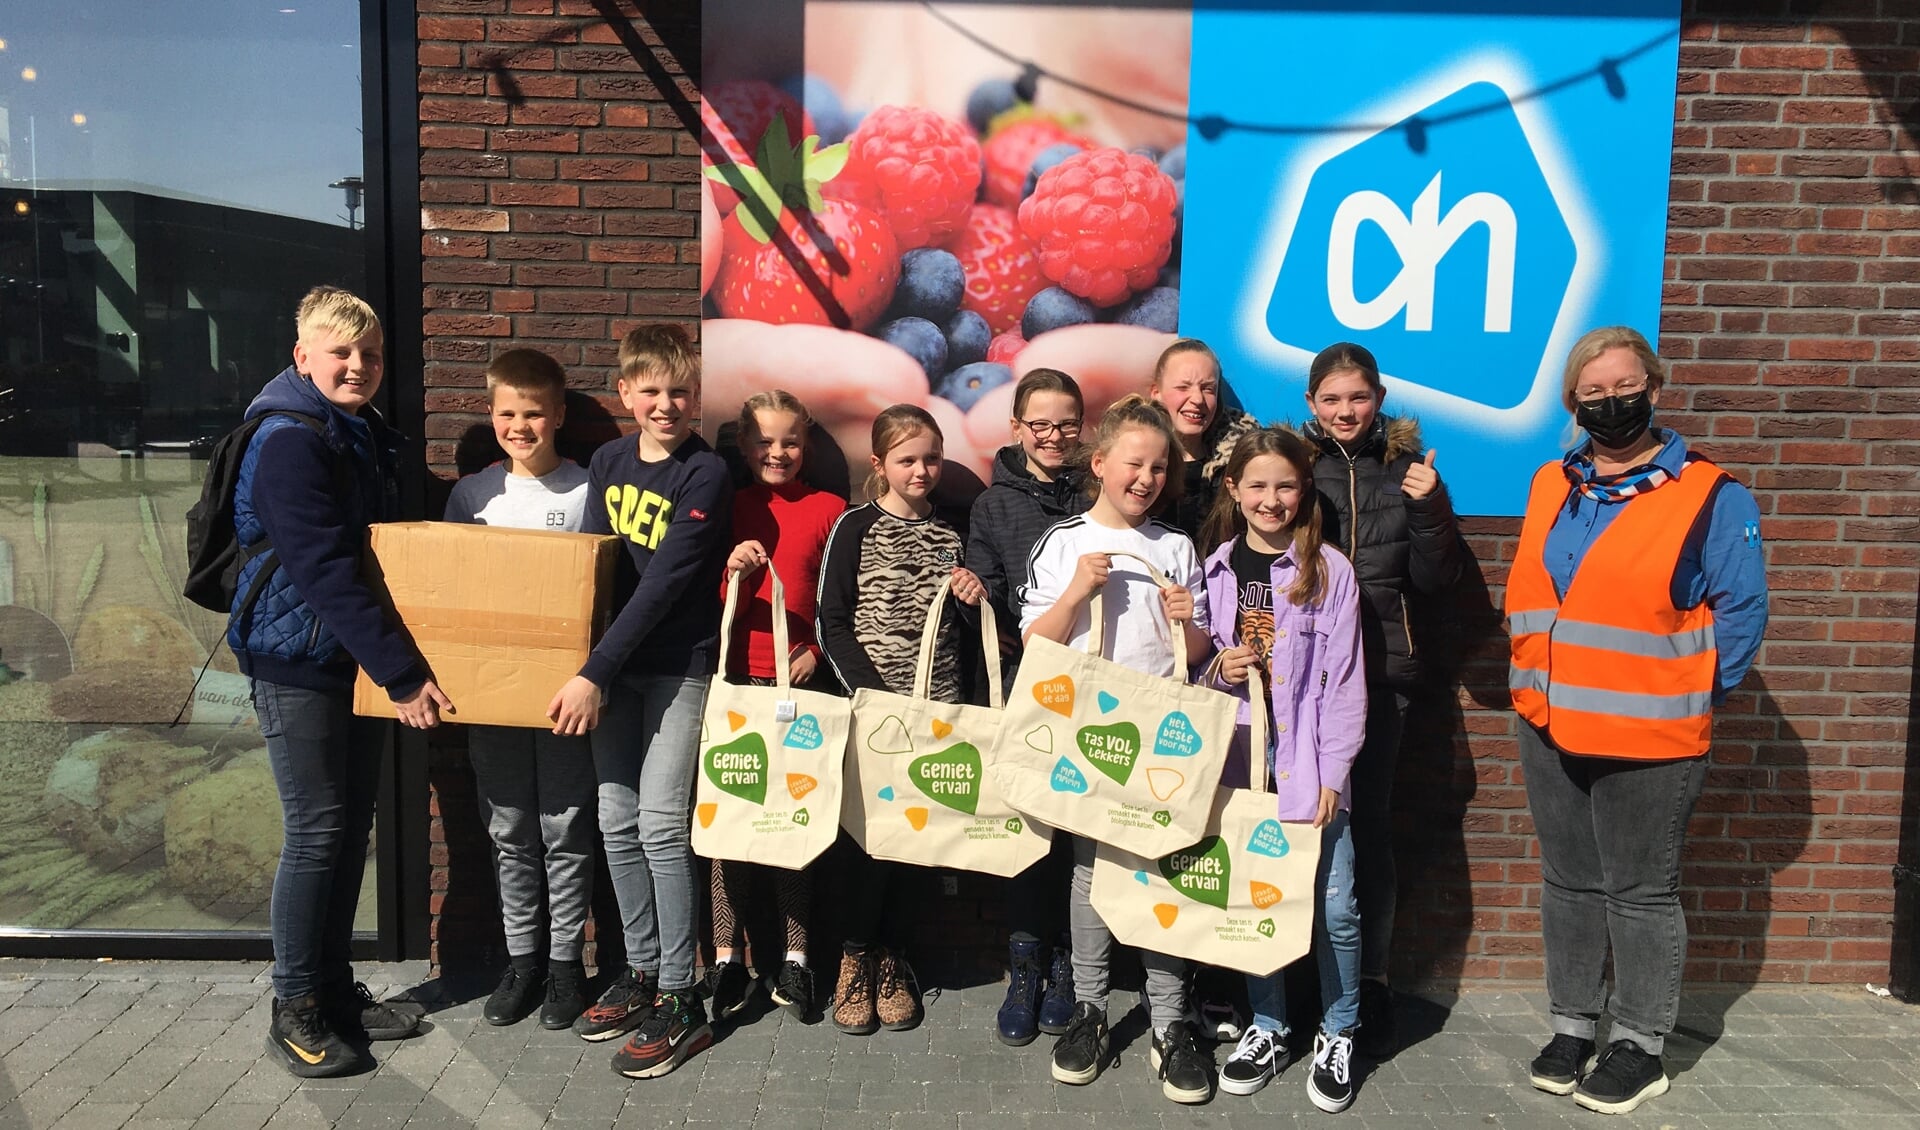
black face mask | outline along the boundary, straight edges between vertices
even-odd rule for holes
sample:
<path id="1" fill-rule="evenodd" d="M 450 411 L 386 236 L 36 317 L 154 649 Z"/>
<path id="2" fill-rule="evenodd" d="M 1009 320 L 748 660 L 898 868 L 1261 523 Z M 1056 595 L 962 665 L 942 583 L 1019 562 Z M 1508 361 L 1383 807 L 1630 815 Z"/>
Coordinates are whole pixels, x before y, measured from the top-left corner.
<path id="1" fill-rule="evenodd" d="M 1575 413 L 1576 422 L 1589 434 L 1597 445 L 1614 450 L 1627 448 L 1640 439 L 1650 426 L 1654 412 L 1649 390 L 1643 390 L 1626 397 L 1608 396 L 1595 403 L 1577 402 Z"/>

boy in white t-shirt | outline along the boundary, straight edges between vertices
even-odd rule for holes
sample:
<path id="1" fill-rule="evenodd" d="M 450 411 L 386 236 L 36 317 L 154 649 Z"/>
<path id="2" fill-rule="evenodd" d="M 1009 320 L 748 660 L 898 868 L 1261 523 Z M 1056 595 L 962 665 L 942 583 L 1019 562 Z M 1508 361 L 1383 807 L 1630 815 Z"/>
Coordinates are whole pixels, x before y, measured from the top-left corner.
<path id="1" fill-rule="evenodd" d="M 582 946 L 591 893 L 597 781 L 587 740 L 534 728 L 471 726 L 468 746 L 482 812 L 494 849 L 509 967 L 485 1006 L 484 1018 L 495 1026 L 515 1023 L 539 1008 L 542 1027 L 566 1030 L 586 1007 Z M 582 527 L 588 471 L 558 455 L 554 439 L 565 418 L 565 371 L 541 351 L 521 348 L 501 353 L 485 371 L 491 421 L 506 460 L 456 482 L 444 514 L 449 521 L 517 528 L 578 532 Z"/>

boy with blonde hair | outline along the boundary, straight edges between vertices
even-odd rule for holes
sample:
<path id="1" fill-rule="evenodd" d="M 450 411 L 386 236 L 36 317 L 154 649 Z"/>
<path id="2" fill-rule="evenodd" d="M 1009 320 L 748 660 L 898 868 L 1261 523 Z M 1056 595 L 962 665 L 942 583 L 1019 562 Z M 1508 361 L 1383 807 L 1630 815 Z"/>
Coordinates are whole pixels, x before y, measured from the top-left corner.
<path id="1" fill-rule="evenodd" d="M 528 728 L 476 726 L 469 728 L 468 747 L 483 816 L 492 842 L 509 965 L 482 1013 L 490 1025 L 515 1024 L 539 1007 L 542 1028 L 568 1029 L 586 1008 L 582 949 L 593 875 L 592 808 L 596 792 L 593 763 L 586 739 Z M 587 471 L 559 455 L 555 439 L 565 420 L 565 372 L 556 360 L 536 349 L 516 348 L 498 355 L 486 369 L 490 421 L 506 460 L 460 480 L 452 489 L 445 520 L 511 528 L 580 531 L 587 497 Z"/>

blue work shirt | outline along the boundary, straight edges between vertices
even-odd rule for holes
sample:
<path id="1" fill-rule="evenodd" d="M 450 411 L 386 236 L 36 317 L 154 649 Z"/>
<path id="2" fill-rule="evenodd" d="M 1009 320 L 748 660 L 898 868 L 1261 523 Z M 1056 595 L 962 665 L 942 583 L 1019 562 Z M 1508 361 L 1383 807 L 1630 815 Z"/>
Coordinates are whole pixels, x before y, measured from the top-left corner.
<path id="1" fill-rule="evenodd" d="M 1743 485 L 1729 478 L 1714 492 L 1703 518 L 1688 533 L 1669 585 L 1675 607 L 1688 610 L 1705 602 L 1712 611 L 1718 663 L 1713 702 L 1717 705 L 1744 678 L 1760 647 L 1768 619 L 1768 600 L 1757 503 Z M 1600 503 L 1573 489 L 1543 543 L 1545 564 L 1558 596 L 1562 600 L 1589 548 L 1632 499 Z M 1680 434 L 1667 428 L 1654 430 L 1664 443 L 1651 462 L 1678 478 L 1686 460 L 1687 446 Z M 1595 475 L 1590 457 L 1574 464 L 1591 482 Z M 1590 451 L 1590 440 L 1574 451 Z"/>

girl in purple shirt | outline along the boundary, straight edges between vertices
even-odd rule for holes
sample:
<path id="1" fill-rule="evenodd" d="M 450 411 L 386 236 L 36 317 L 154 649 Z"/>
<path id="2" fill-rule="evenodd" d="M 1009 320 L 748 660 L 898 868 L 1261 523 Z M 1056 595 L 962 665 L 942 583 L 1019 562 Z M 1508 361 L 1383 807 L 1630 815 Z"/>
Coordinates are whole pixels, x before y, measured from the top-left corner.
<path id="1" fill-rule="evenodd" d="M 1320 506 L 1311 479 L 1315 453 L 1301 437 L 1283 428 L 1262 428 L 1239 439 L 1233 450 L 1205 533 L 1216 547 L 1203 568 L 1217 655 L 1210 674 L 1215 686 L 1246 698 L 1250 671 L 1259 671 L 1269 692 L 1265 702 L 1244 704 L 1234 749 L 1246 750 L 1251 709 L 1269 711 L 1270 748 L 1256 753 L 1268 757 L 1280 820 L 1310 822 L 1323 836 L 1316 888 L 1322 905 L 1314 928 L 1324 1010 L 1306 1089 L 1315 1106 L 1332 1114 L 1347 1109 L 1355 1096 L 1350 1060 L 1358 1021 L 1360 939 L 1347 789 L 1351 768 L 1364 736 L 1367 699 L 1356 580 L 1348 559 L 1322 542 Z M 1254 1017 L 1220 1074 L 1221 1091 L 1247 1096 L 1261 1089 L 1287 1065 L 1284 975 L 1248 978 Z M 1227 785 L 1250 764 L 1230 757 Z"/>

